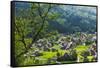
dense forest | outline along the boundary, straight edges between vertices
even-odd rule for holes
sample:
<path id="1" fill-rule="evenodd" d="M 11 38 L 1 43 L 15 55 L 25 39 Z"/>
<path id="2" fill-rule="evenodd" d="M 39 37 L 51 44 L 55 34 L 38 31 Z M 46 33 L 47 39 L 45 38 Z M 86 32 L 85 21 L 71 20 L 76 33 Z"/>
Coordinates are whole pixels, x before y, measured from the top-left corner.
<path id="1" fill-rule="evenodd" d="M 15 2 L 15 23 L 14 21 L 15 27 L 15 62 L 17 66 L 35 65 L 54 64 L 74 63 L 81 62 L 93 62 L 97 61 L 97 32 L 96 27 L 97 29 L 96 23 L 97 25 L 96 16 L 96 7 L 91 6 L 87 6 L 69 5 L 52 4 L 40 3 L 30 3 L 24 2 L 26 3 L 20 2 Z"/>

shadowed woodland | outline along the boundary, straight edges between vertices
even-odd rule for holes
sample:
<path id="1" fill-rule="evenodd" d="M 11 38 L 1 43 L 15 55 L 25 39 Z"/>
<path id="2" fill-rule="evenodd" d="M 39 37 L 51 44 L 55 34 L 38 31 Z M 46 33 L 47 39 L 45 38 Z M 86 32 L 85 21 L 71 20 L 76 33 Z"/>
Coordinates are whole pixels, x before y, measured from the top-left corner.
<path id="1" fill-rule="evenodd" d="M 82 6 L 66 5 L 52 4 L 48 4 L 42 3 L 44 4 L 36 3 L 31 3 L 15 2 L 15 23 L 13 22 L 15 25 L 15 33 L 14 31 L 15 37 L 15 62 L 17 66 L 35 65 L 54 64 L 58 64 L 84 62 L 93 62 L 97 61 L 97 40 L 96 21 L 96 7 Z"/>

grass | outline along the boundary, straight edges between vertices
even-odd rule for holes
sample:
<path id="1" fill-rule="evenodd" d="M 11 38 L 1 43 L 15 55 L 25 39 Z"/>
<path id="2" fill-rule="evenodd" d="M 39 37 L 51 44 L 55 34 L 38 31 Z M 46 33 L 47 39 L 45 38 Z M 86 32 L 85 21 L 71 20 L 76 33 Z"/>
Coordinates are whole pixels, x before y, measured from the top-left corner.
<path id="1" fill-rule="evenodd" d="M 83 62 L 84 57 L 80 55 L 86 51 L 88 51 L 88 50 L 90 46 L 89 46 L 80 45 L 75 48 L 75 49 L 77 52 L 79 58 L 80 56 L 80 62 Z M 89 62 L 93 61 L 93 59 L 94 57 L 90 55 L 88 55 L 87 58 Z"/>
<path id="2" fill-rule="evenodd" d="M 57 55 L 55 54 L 58 52 L 43 52 L 43 56 L 39 56 L 42 58 L 46 58 L 47 59 L 52 58 Z"/>
<path id="3" fill-rule="evenodd" d="M 57 57 L 57 52 L 59 52 L 61 57 L 62 55 L 63 57 L 64 53 L 68 52 L 67 53 L 71 52 L 68 50 L 61 50 L 59 45 L 55 45 L 53 48 L 57 49 L 58 51 L 53 52 L 51 51 L 42 51 L 42 54 L 44 55 L 36 57 L 37 58 L 39 58 L 38 62 L 33 63 L 35 62 L 32 61 L 37 61 L 30 58 L 26 58 L 28 59 L 24 61 L 24 65 L 29 64 L 39 65 L 42 64 L 56 64 L 56 62 L 55 61 L 51 62 L 49 62 L 49 60 L 55 57 Z M 82 53 L 85 51 L 87 51 L 89 48 L 89 46 L 79 45 L 73 49 L 77 50 L 76 51 L 79 58 L 80 58 L 80 62 L 83 62 L 84 58 L 81 54 Z M 61 64 L 66 63 L 73 63 L 78 61 L 62 61 Z M 87 56 L 88 60 L 91 62 L 93 58 L 93 56 Z"/>
<path id="4" fill-rule="evenodd" d="M 47 52 L 45 51 L 41 53 L 44 53 L 42 54 L 44 55 L 39 57 L 45 59 L 50 59 L 57 56 L 57 54 L 56 56 L 57 52 L 51 52 L 53 51 L 48 52 L 47 50 Z M 80 54 L 83 52 L 88 50 L 89 46 L 79 45 L 75 48 L 75 49 L 77 53 L 80 58 L 83 58 Z M 69 53 L 69 50 L 61 50 L 59 46 L 60 45 L 56 45 L 52 48 L 56 48 L 62 57 L 64 54 L 65 53 L 67 53 L 65 52 Z M 88 57 L 90 61 L 91 58 L 92 57 Z M 66 62 L 67 62 L 67 61 L 66 60 Z M 65 63 L 65 62 L 64 61 L 64 63 Z"/>
<path id="5" fill-rule="evenodd" d="M 92 56 L 90 56 L 86 57 L 88 58 L 90 62 L 92 61 L 94 57 Z"/>
<path id="6" fill-rule="evenodd" d="M 82 53 L 83 52 L 88 50 L 89 48 L 89 46 L 84 45 L 86 46 L 82 45 L 78 45 L 75 49 L 78 54 Z"/>

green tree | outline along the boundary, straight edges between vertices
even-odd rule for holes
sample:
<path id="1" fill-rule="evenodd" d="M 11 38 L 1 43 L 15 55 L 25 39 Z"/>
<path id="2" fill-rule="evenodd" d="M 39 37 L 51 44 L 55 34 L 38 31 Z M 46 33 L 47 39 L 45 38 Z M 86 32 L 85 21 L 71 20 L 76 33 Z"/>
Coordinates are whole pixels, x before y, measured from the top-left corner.
<path id="1" fill-rule="evenodd" d="M 15 20 L 15 57 L 17 61 L 24 62 L 22 61 L 21 61 L 24 55 L 25 54 L 31 50 L 32 44 L 36 42 L 39 38 L 42 38 L 48 36 L 45 34 L 49 34 L 47 32 L 48 21 L 49 22 L 48 20 L 52 20 L 57 18 L 59 15 L 56 14 L 58 13 L 53 13 L 49 11 L 54 7 L 54 5 L 48 4 L 41 4 L 37 3 L 39 4 L 32 3 L 30 8 L 28 9 L 23 9 L 19 10 L 19 14 L 18 15 L 16 11 Z"/>

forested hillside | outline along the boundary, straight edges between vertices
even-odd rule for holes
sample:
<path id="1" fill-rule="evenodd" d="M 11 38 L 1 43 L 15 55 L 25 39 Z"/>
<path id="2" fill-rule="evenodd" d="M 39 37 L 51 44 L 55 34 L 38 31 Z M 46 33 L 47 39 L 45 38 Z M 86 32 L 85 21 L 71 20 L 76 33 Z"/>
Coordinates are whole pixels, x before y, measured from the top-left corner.
<path id="1" fill-rule="evenodd" d="M 49 27 L 52 27 L 53 31 L 54 29 L 57 30 L 62 33 L 66 33 L 81 32 L 87 32 L 91 33 L 96 32 L 96 7 L 92 7 L 80 6 L 76 6 L 72 5 L 74 6 L 67 5 L 66 7 L 66 5 L 60 6 L 62 5 L 57 6 L 59 5 L 56 5 L 53 7 L 52 8 L 49 12 L 53 13 L 57 13 L 59 16 L 59 18 L 55 20 L 48 20 L 49 22 Z M 30 8 L 30 4 L 29 3 L 24 5 L 22 4 L 15 4 L 18 5 L 16 8 L 20 6 L 21 7 L 15 10 L 19 11 L 21 9 L 30 9 L 29 6 Z M 51 28 L 50 29 L 51 31 Z"/>

